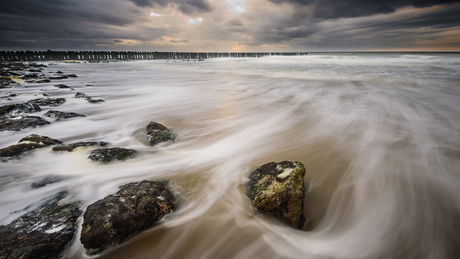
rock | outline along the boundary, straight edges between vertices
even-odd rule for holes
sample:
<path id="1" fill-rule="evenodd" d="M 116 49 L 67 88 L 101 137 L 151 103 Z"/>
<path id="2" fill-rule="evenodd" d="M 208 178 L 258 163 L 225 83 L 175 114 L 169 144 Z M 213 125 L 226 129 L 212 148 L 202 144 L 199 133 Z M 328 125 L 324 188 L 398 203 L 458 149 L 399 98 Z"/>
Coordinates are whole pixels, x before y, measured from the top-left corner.
<path id="1" fill-rule="evenodd" d="M 77 75 L 73 74 L 68 74 L 65 76 L 73 78 L 77 78 Z"/>
<path id="2" fill-rule="evenodd" d="M 34 116 L 19 116 L 21 117 L 10 118 L 6 118 L 0 119 L 0 131 L 6 131 L 4 130 L 13 131 L 19 131 L 22 129 L 35 127 L 49 124 L 51 123 L 47 121 L 40 117 Z"/>
<path id="3" fill-rule="evenodd" d="M 75 95 L 75 98 L 78 98 L 91 99 L 91 97 L 83 93 L 79 92 L 78 91 Z"/>
<path id="4" fill-rule="evenodd" d="M 135 234 L 151 227 L 158 221 L 168 214 L 175 210 L 175 200 L 174 196 L 168 188 L 163 184 L 159 182 L 147 181 L 142 181 L 121 186 L 119 191 L 114 195 L 110 195 L 88 206 L 84 214 L 80 241 L 87 250 L 89 254 L 94 254 L 99 253 L 124 241 Z"/>
<path id="5" fill-rule="evenodd" d="M 54 80 L 67 79 L 68 77 L 64 75 L 60 76 L 52 76 L 48 77 L 49 79 Z"/>
<path id="6" fill-rule="evenodd" d="M 83 98 L 87 100 L 88 102 L 93 103 L 106 102 L 102 99 L 91 99 L 93 98 L 83 93 L 77 92 L 75 96 L 75 98 Z"/>
<path id="7" fill-rule="evenodd" d="M 105 146 L 109 144 L 106 142 L 76 142 L 78 143 L 73 143 L 68 145 L 60 146 L 53 147 L 52 151 L 66 151 L 70 152 L 74 149 L 78 147 L 87 146 Z"/>
<path id="8" fill-rule="evenodd" d="M 63 74 L 63 72 L 61 71 L 57 71 L 56 74 Z"/>
<path id="9" fill-rule="evenodd" d="M 90 154 L 89 159 L 93 160 L 94 161 L 103 162 L 105 163 L 118 160 L 125 160 L 130 158 L 134 158 L 137 154 L 137 151 L 131 149 L 117 148 L 101 148 L 103 149 L 99 149 L 93 150 Z"/>
<path id="10" fill-rule="evenodd" d="M 54 85 L 54 86 L 59 88 L 62 89 L 69 89 L 74 90 L 74 89 L 64 84 L 57 84 L 59 85 Z"/>
<path id="11" fill-rule="evenodd" d="M 105 102 L 105 100 L 101 99 L 87 99 L 88 102 L 92 103 L 96 103 Z"/>
<path id="12" fill-rule="evenodd" d="M 33 82 L 34 83 L 47 83 L 51 82 L 49 78 L 41 78 L 43 79 L 39 79 Z"/>
<path id="13" fill-rule="evenodd" d="M 174 140 L 174 137 L 172 133 L 168 128 L 161 124 L 154 122 L 150 122 L 146 127 L 147 134 L 147 138 L 152 146 L 153 145 L 166 141 L 173 140 Z"/>
<path id="14" fill-rule="evenodd" d="M 16 157 L 34 149 L 46 147 L 52 145 L 61 144 L 62 142 L 56 139 L 51 138 L 46 136 L 42 136 L 35 134 L 33 134 L 21 139 L 17 144 L 9 146 L 5 148 L 0 149 L 0 157 Z"/>
<path id="15" fill-rule="evenodd" d="M 11 88 L 12 86 L 16 84 L 16 82 L 10 78 L 8 77 L 0 77 L 0 88 Z"/>
<path id="16" fill-rule="evenodd" d="M 33 103 L 37 104 L 41 106 L 58 106 L 63 104 L 66 100 L 63 98 L 39 98 L 37 99 L 29 100 L 28 103 Z"/>
<path id="17" fill-rule="evenodd" d="M 283 161 L 279 163 L 272 162 L 264 165 L 254 171 L 250 176 L 248 196 L 251 200 L 254 207 L 260 211 L 264 212 L 277 218 L 296 228 L 302 229 L 305 222 L 305 218 L 303 212 L 303 204 L 305 195 L 304 182 L 305 169 L 302 163 L 296 162 Z"/>
<path id="18" fill-rule="evenodd" d="M 58 201 L 67 196 L 67 192 L 61 192 L 44 204 L 39 208 L 28 213 L 16 220 L 5 226 L 0 226 L 0 258 L 34 259 L 43 258 L 60 258 L 67 245 L 73 240 L 77 229 L 77 224 L 78 218 L 82 213 L 77 203 L 71 203 L 62 205 L 58 205 Z"/>
<path id="19" fill-rule="evenodd" d="M 55 176 L 47 176 L 44 178 L 38 181 L 31 184 L 31 188 L 36 189 L 46 186 L 46 185 L 54 183 L 59 182 L 65 179 L 66 178 L 62 178 L 64 177 L 53 175 Z"/>
<path id="20" fill-rule="evenodd" d="M 65 112 L 53 110 L 51 110 L 47 112 L 43 115 L 51 118 L 55 118 L 57 120 L 70 118 L 77 117 L 87 117 L 84 115 L 72 112 Z"/>
<path id="21" fill-rule="evenodd" d="M 37 112 L 41 111 L 41 109 L 37 104 L 31 103 L 21 103 L 17 104 L 7 105 L 0 107 L 0 116 L 11 115 L 18 115 L 24 113 L 30 113 Z"/>
<path id="22" fill-rule="evenodd" d="M 6 98 L 15 97 L 17 96 L 17 94 L 12 92 L 6 92 L 8 93 L 4 93 L 2 98 Z"/>

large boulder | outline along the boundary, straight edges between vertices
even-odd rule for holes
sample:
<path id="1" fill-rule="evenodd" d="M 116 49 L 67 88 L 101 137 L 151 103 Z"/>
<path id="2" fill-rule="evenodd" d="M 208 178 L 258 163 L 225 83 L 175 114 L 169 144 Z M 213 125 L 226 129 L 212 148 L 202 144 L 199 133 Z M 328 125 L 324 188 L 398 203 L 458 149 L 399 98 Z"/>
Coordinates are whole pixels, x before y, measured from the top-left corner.
<path id="1" fill-rule="evenodd" d="M 67 112 L 52 110 L 48 110 L 44 115 L 44 116 L 52 118 L 55 118 L 56 120 L 72 118 L 77 117 L 86 117 L 85 115 L 72 112 Z"/>
<path id="2" fill-rule="evenodd" d="M 20 117 L 9 118 L 7 117 L 0 119 L 0 131 L 19 131 L 26 128 L 32 128 L 49 124 L 51 123 L 42 118 L 37 116 L 18 116 Z"/>
<path id="3" fill-rule="evenodd" d="M 258 210 L 282 220 L 292 227 L 302 229 L 305 219 L 303 212 L 303 206 L 305 194 L 304 182 L 305 168 L 301 162 L 294 162 L 284 161 L 278 163 L 272 162 L 264 165 L 252 172 L 249 179 L 249 185 L 248 196 L 251 200 L 253 205 Z"/>
<path id="4" fill-rule="evenodd" d="M 6 116 L 13 115 L 11 116 L 18 115 L 24 113 L 30 113 L 42 111 L 38 104 L 30 103 L 18 103 L 20 104 L 16 104 L 1 106 L 0 109 L 0 116 Z M 15 95 L 11 95 L 9 96 L 13 96 Z"/>
<path id="5" fill-rule="evenodd" d="M 67 196 L 67 192 L 64 191 L 59 193 L 38 208 L 28 213 L 16 220 L 5 226 L 0 226 L 0 258 L 42 259 L 49 258 L 60 258 L 64 250 L 73 239 L 76 233 L 78 217 L 82 214 L 76 203 L 60 204 L 58 202 Z"/>
<path id="6" fill-rule="evenodd" d="M 90 159 L 94 161 L 108 163 L 106 162 L 118 161 L 122 161 L 130 158 L 134 158 L 137 154 L 136 150 L 121 148 L 103 148 L 101 149 L 96 149 L 91 152 L 89 158 Z"/>
<path id="7" fill-rule="evenodd" d="M 119 191 L 114 195 L 110 195 L 88 206 L 84 214 L 80 241 L 87 250 L 89 254 L 94 254 L 99 253 L 124 241 L 135 234 L 151 227 L 158 221 L 168 214 L 175 210 L 175 197 L 165 185 L 159 182 L 149 181 L 142 181 L 121 186 Z"/>
<path id="8" fill-rule="evenodd" d="M 154 145 L 163 142 L 171 140 L 174 140 L 174 137 L 172 133 L 168 128 L 163 125 L 159 123 L 154 122 L 150 122 L 146 127 L 147 134 L 147 138 L 151 145 Z"/>
<path id="9" fill-rule="evenodd" d="M 52 145 L 61 144 L 62 142 L 56 139 L 51 138 L 46 136 L 42 136 L 35 134 L 33 134 L 21 139 L 17 144 L 9 146 L 5 148 L 0 149 L 0 157 L 16 157 L 21 155 L 29 151 L 34 149 L 46 147 Z"/>

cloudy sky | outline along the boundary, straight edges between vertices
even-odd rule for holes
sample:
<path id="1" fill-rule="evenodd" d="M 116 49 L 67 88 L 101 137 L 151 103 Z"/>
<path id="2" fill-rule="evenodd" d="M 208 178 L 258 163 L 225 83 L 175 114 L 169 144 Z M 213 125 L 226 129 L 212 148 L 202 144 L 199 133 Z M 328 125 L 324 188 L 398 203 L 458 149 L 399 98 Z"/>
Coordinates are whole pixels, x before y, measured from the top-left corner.
<path id="1" fill-rule="evenodd" d="M 460 0 L 243 0 L 40 0 L 0 0 L 0 50 L 127 50 L 150 51 L 323 51 L 375 50 L 449 50 L 460 51 Z"/>

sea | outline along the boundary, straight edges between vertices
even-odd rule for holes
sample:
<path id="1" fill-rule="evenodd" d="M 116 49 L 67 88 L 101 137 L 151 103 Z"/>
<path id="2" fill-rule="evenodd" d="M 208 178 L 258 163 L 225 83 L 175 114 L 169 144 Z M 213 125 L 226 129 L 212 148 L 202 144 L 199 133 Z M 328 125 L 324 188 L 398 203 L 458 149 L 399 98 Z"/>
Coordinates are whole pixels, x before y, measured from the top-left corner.
<path id="1" fill-rule="evenodd" d="M 43 93 L 67 99 L 60 107 L 42 107 L 42 111 L 31 115 L 41 116 L 49 110 L 76 112 L 87 116 L 56 121 L 47 117 L 51 125 L 17 131 L 0 131 L 0 148 L 6 147 L 31 134 L 45 135 L 68 143 L 83 141 L 106 141 L 110 146 L 136 149 L 140 155 L 133 159 L 105 164 L 93 162 L 87 158 L 96 147 L 80 147 L 71 152 L 53 152 L 50 147 L 35 150 L 21 157 L 0 163 L 0 224 L 5 225 L 38 206 L 46 199 L 60 191 L 69 191 L 68 201 L 79 201 L 83 210 L 92 203 L 117 191 L 120 185 L 145 180 L 166 181 L 180 198 L 178 209 L 151 228 L 100 255 L 89 256 L 79 241 L 81 226 L 73 242 L 65 251 L 64 258 L 242 258 L 322 258 L 460 258 L 460 53 L 400 53 L 311 53 L 306 56 L 269 56 L 258 58 L 216 58 L 203 60 L 154 60 L 93 63 L 77 62 L 45 63 L 44 74 L 59 71 L 79 77 L 39 84 L 22 82 L 23 88 L 0 89 L 0 96 L 10 91 L 19 94 L 11 100 L 1 99 L 0 106 L 40 98 Z M 304 212 L 307 219 L 303 230 L 295 229 L 254 209 L 246 193 L 245 185 L 251 172 L 266 162 L 299 161 L 306 167 Z M 152 120 L 172 129 L 177 139 L 150 147 L 145 134 L 145 128 Z M 58 177 L 62 180 L 36 189 L 31 185 L 47 177 Z M 106 102 L 92 103 L 74 97 L 77 91 Z M 75 89 L 60 89 L 52 86 L 61 82 Z"/>

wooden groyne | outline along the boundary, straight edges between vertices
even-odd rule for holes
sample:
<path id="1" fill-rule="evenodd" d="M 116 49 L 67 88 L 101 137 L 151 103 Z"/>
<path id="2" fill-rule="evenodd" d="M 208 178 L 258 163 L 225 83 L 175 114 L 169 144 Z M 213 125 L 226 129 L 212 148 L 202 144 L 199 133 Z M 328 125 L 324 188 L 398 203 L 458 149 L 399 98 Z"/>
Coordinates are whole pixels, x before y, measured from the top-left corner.
<path id="1" fill-rule="evenodd" d="M 116 60 L 146 60 L 169 59 L 203 59 L 227 57 L 230 58 L 257 57 L 270 56 L 293 56 L 306 55 L 309 53 L 303 52 L 247 52 L 243 53 L 239 52 L 185 52 L 142 52 L 120 51 L 0 51 L 0 61 L 8 62 L 23 61 L 59 61 L 70 60 L 93 61 Z"/>

